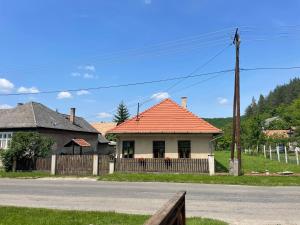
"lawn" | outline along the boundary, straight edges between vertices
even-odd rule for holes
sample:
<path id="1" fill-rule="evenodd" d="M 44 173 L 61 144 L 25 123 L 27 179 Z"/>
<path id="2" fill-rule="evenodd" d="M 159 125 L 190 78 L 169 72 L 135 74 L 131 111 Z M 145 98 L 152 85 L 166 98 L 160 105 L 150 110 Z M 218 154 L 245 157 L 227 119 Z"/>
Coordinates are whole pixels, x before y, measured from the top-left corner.
<path id="1" fill-rule="evenodd" d="M 13 207 L 0 207 L 0 225 L 16 225 L 14 224 L 23 225 L 87 225 L 91 224 L 96 225 L 140 225 L 144 223 L 150 216 L 138 215 L 133 215 L 110 212 L 74 211 L 58 210 L 29 208 Z M 219 221 L 209 219 L 195 218 L 187 219 L 187 225 L 226 225 L 227 223 Z"/>
<path id="2" fill-rule="evenodd" d="M 28 172 L 9 172 L 1 171 L 0 169 L 0 178 L 36 178 L 47 177 L 51 176 L 49 172 L 36 171 Z"/>
<path id="3" fill-rule="evenodd" d="M 271 173 L 281 172 L 286 171 L 291 171 L 295 173 L 300 173 L 300 167 L 299 165 L 291 164 L 286 164 L 284 161 L 280 162 L 272 160 L 266 159 L 265 159 L 263 155 L 249 155 L 243 154 L 242 157 L 242 166 L 244 173 L 250 173 L 253 171 L 259 172 L 263 172 L 267 170 Z M 230 153 L 229 151 L 216 151 L 215 153 L 216 165 L 217 172 L 227 172 L 229 163 Z"/>
<path id="4" fill-rule="evenodd" d="M 165 174 L 161 173 L 157 174 L 136 174 L 114 173 L 114 174 L 102 176 L 98 178 L 99 180 L 108 181 L 153 182 L 167 182 L 190 183 L 217 184 L 249 185 L 262 186 L 300 186 L 300 176 L 289 176 L 285 177 L 279 176 L 242 176 L 236 177 L 225 175 L 219 175 L 213 176 L 194 174 Z M 292 164 L 287 164 L 283 162 L 272 161 L 261 156 L 242 155 L 242 165 L 244 173 L 248 174 L 252 172 L 263 172 L 268 169 L 270 173 L 273 173 L 287 171 L 292 171 L 295 173 L 300 173 L 300 166 Z M 230 152 L 215 152 L 216 166 L 216 171 L 228 173 L 228 168 Z"/>

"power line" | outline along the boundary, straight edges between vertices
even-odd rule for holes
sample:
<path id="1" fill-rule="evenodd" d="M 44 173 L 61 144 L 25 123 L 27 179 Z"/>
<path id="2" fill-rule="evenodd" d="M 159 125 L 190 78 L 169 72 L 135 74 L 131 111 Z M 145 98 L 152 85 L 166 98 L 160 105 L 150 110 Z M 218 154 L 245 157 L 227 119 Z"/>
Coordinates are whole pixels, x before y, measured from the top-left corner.
<path id="1" fill-rule="evenodd" d="M 264 67 L 248 68 L 240 68 L 240 70 L 244 71 L 248 71 L 263 70 L 287 70 L 300 69 L 300 66 L 294 66 L 292 67 Z"/>
<path id="2" fill-rule="evenodd" d="M 157 83 L 165 82 L 182 79 L 185 78 L 189 78 L 196 77 L 205 76 L 232 71 L 234 70 L 232 69 L 226 69 L 228 70 L 223 70 L 212 72 L 205 73 L 193 75 L 183 76 L 174 77 L 163 79 L 147 81 L 131 83 L 121 84 L 117 84 L 105 86 L 91 87 L 86 88 L 70 89 L 58 90 L 42 91 L 35 93 L 14 93 L 0 94 L 0 96 L 12 96 L 29 95 L 48 94 L 58 93 L 63 92 L 75 92 L 84 90 L 88 91 L 93 90 L 107 89 L 125 87 L 141 85 Z"/>

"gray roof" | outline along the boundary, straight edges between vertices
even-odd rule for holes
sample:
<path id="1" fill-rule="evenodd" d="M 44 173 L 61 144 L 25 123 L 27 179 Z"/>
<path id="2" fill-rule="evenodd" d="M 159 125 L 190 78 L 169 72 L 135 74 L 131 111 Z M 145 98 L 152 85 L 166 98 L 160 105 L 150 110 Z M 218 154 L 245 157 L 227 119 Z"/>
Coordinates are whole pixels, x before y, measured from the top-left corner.
<path id="1" fill-rule="evenodd" d="M 34 102 L 30 102 L 10 109 L 0 109 L 0 129 L 15 128 L 44 128 L 65 130 L 95 133 L 100 133 L 95 129 L 84 119 L 76 116 L 74 124 L 69 121 L 69 115 L 59 113 L 50 109 L 42 104 Z"/>
<path id="2" fill-rule="evenodd" d="M 108 141 L 104 136 L 100 135 L 98 135 L 98 142 L 102 144 L 104 144 L 109 143 L 109 139 Z"/>

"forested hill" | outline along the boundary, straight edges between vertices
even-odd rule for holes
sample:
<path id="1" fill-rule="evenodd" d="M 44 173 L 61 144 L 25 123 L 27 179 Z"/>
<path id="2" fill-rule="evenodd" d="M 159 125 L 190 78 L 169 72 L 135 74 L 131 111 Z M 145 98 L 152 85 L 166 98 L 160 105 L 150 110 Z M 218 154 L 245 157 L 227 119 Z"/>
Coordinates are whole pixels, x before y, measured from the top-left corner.
<path id="1" fill-rule="evenodd" d="M 232 123 L 232 117 L 227 117 L 225 118 L 204 118 L 204 120 L 208 122 L 214 126 L 220 129 L 222 129 L 228 125 L 230 123 Z"/>
<path id="2" fill-rule="evenodd" d="M 282 113 L 282 108 L 286 106 L 291 105 L 295 100 L 300 98 L 300 80 L 299 78 L 295 78 L 292 80 L 287 84 L 282 85 L 278 86 L 266 96 L 260 95 L 260 96 L 257 102 L 253 98 L 252 102 L 247 108 L 245 112 L 246 117 L 255 114 L 255 113 L 264 114 L 267 116 L 277 116 Z"/>

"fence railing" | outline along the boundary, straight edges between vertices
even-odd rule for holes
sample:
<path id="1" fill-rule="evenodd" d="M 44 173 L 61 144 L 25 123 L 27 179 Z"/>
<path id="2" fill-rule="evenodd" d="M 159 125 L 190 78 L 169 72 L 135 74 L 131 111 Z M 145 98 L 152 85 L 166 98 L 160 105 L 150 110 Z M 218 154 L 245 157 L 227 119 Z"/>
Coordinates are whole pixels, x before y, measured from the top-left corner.
<path id="1" fill-rule="evenodd" d="M 50 171 L 51 169 L 51 158 L 49 157 L 45 158 L 38 158 L 36 161 L 36 170 L 41 171 Z"/>
<path id="2" fill-rule="evenodd" d="M 186 221 L 185 202 L 185 197 L 186 193 L 185 191 L 177 193 L 173 198 L 172 198 L 145 223 L 144 225 L 186 225 Z"/>
<path id="3" fill-rule="evenodd" d="M 130 159 L 122 158 L 120 159 L 116 159 L 116 163 L 115 170 L 118 172 L 135 172 L 139 173 L 148 172 L 152 172 L 175 173 L 209 173 L 209 166 L 208 159 Z"/>
<path id="4" fill-rule="evenodd" d="M 93 169 L 93 155 L 57 155 L 56 158 L 56 174 L 61 175 L 92 175 Z"/>

